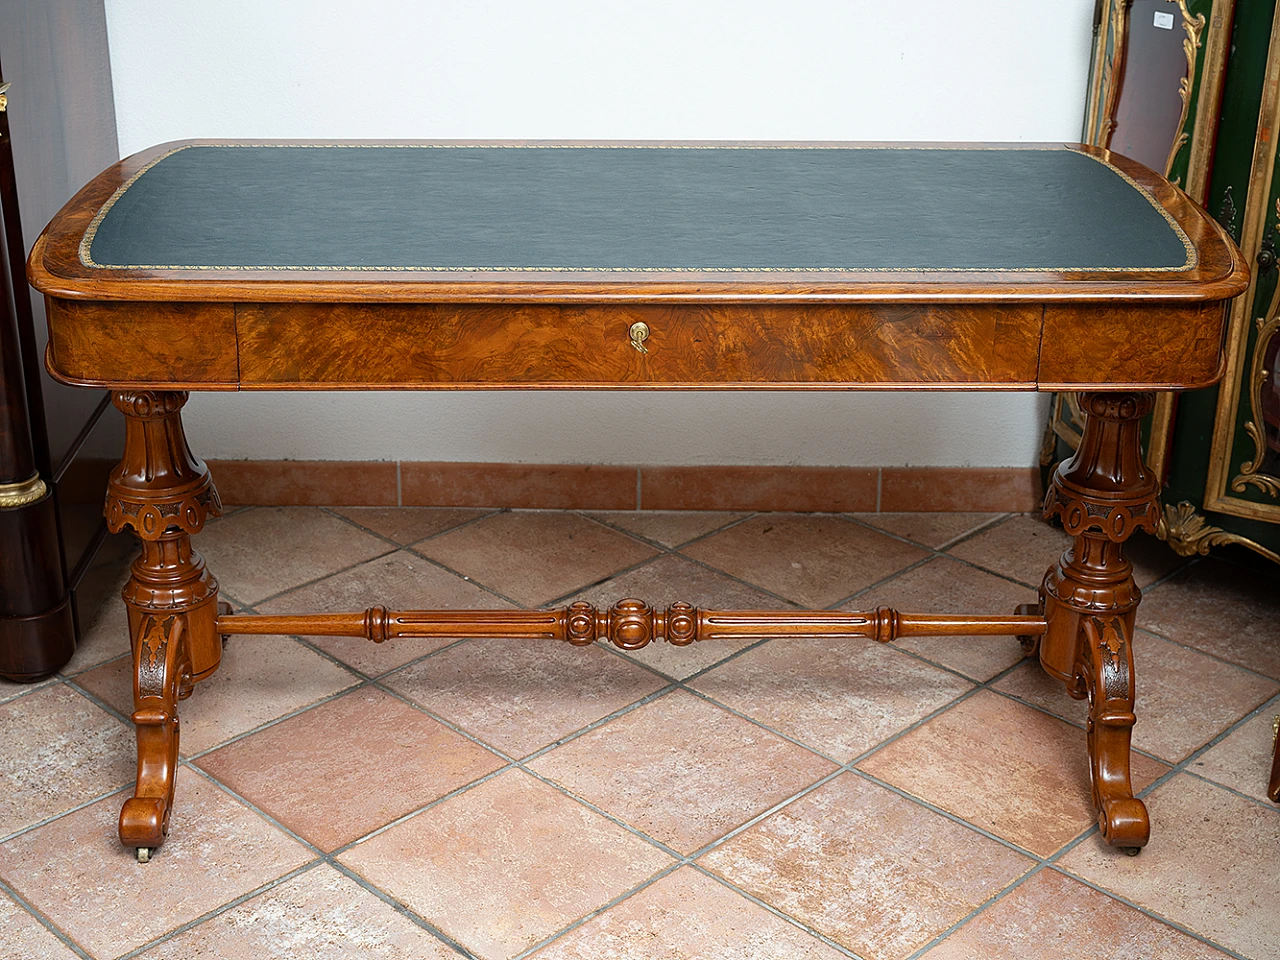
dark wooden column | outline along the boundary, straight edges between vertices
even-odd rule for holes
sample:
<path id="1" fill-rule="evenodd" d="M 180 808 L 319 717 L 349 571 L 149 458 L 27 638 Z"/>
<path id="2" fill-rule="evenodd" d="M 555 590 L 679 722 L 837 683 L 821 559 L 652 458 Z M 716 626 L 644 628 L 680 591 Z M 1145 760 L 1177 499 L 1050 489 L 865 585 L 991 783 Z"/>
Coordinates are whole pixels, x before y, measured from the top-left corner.
<path id="1" fill-rule="evenodd" d="M 53 494 L 38 470 L 33 443 L 28 386 L 23 375 L 24 344 L 20 337 L 16 309 L 20 297 L 25 298 L 24 250 L 18 213 L 5 93 L 0 92 L 0 212 L 5 240 L 3 266 L 0 272 L 0 389 L 0 677 L 27 683 L 51 675 L 68 660 L 76 648 L 71 603 L 64 575 Z"/>

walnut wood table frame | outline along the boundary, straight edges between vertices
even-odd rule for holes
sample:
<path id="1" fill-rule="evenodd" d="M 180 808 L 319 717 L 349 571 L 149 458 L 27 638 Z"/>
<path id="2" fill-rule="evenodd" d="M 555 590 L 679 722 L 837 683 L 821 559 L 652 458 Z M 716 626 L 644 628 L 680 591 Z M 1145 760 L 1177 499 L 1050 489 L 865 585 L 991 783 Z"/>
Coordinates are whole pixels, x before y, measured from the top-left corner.
<path id="1" fill-rule="evenodd" d="M 1140 458 L 1139 423 L 1158 391 L 1209 386 L 1219 377 L 1225 305 L 1248 280 L 1238 250 L 1214 221 L 1158 175 L 1106 151 L 1066 144 L 1034 147 L 802 144 L 239 144 L 203 141 L 164 145 L 122 161 L 91 182 L 58 214 L 32 250 L 28 276 L 48 300 L 50 373 L 63 382 L 110 389 L 128 424 L 124 456 L 111 476 L 105 509 L 111 531 L 134 529 L 143 547 L 124 590 L 135 662 L 136 790 L 121 811 L 119 837 L 145 862 L 169 830 L 179 745 L 178 702 L 216 670 L 227 634 L 287 634 L 385 638 L 478 636 L 636 647 L 719 638 L 832 637 L 889 642 L 898 637 L 951 634 L 1016 636 L 1072 697 L 1089 700 L 1088 758 L 1100 831 L 1107 842 L 1135 852 L 1149 840 L 1149 819 L 1129 780 L 1135 686 L 1131 640 L 1140 595 L 1122 544 L 1136 529 L 1155 529 L 1160 483 Z M 179 414 L 191 389 L 924 389 L 1080 391 L 1087 422 L 1079 452 L 1056 472 L 1043 511 L 1060 519 L 1075 542 L 1045 574 L 1039 600 L 1005 616 L 925 616 L 881 608 L 871 612 L 707 610 L 679 602 L 661 611 L 632 598 L 600 610 L 582 602 L 550 611 L 369 611 L 281 617 L 231 615 L 191 539 L 221 507 L 207 466 L 189 451 Z"/>

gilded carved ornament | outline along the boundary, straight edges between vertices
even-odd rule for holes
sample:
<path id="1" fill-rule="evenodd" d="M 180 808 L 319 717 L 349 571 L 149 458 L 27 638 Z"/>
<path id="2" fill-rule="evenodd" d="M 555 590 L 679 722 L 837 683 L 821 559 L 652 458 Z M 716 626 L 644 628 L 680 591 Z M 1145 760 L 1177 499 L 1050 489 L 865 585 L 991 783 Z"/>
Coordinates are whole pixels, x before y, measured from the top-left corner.
<path id="1" fill-rule="evenodd" d="M 1105 57 L 1100 87 L 1104 99 L 1099 127 L 1090 138 L 1090 142 L 1104 147 L 1109 146 L 1111 135 L 1116 125 L 1115 115 L 1120 86 L 1117 79 L 1122 72 L 1127 45 L 1126 35 L 1128 22 L 1128 11 L 1129 3 L 1125 0 L 1114 0 L 1110 10 L 1109 34 L 1111 41 L 1110 55 Z"/>
<path id="2" fill-rule="evenodd" d="M 1167 543 L 1174 552 L 1181 556 L 1207 555 L 1212 547 L 1233 544 L 1248 547 L 1276 562 L 1280 562 L 1279 555 L 1244 537 L 1210 525 L 1204 517 L 1196 513 L 1193 505 L 1185 500 L 1175 505 L 1171 504 L 1164 506 L 1164 513 L 1157 525 L 1156 536 Z"/>
<path id="3" fill-rule="evenodd" d="M 1248 384 L 1251 416 L 1244 426 L 1245 432 L 1253 442 L 1255 449 L 1252 458 L 1240 464 L 1240 473 L 1232 479 L 1230 487 L 1234 492 L 1243 493 L 1250 484 L 1272 497 L 1280 496 L 1280 478 L 1260 472 L 1268 450 L 1262 398 L 1263 389 L 1277 372 L 1266 368 L 1265 362 L 1271 340 L 1280 332 L 1280 290 L 1278 290 L 1266 315 L 1257 317 L 1254 322 L 1258 332 L 1255 342 Z M 1276 202 L 1277 221 L 1275 229 L 1280 234 L 1280 197 Z"/>
<path id="4" fill-rule="evenodd" d="M 1179 91 L 1182 107 L 1176 128 L 1179 132 L 1175 138 L 1165 163 L 1164 172 L 1168 174 L 1180 149 L 1186 144 L 1190 135 L 1184 128 L 1190 108 L 1192 86 L 1195 78 L 1196 52 L 1201 46 L 1203 32 L 1206 22 L 1203 13 L 1192 17 L 1187 6 L 1187 0 L 1169 0 L 1177 3 L 1182 17 L 1182 23 L 1186 36 L 1183 41 L 1183 48 L 1187 61 L 1187 75 L 1180 80 Z"/>

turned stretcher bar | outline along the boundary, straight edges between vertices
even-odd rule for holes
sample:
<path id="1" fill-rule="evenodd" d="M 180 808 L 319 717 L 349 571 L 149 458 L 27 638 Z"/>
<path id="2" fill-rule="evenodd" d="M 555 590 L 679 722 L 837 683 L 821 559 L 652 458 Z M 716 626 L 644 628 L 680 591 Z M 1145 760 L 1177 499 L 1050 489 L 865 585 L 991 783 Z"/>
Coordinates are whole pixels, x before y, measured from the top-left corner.
<path id="1" fill-rule="evenodd" d="M 560 640 L 583 646 L 599 640 L 627 649 L 636 649 L 658 640 L 683 646 L 700 640 L 791 638 L 867 639 L 887 643 L 904 636 L 1011 635 L 1030 638 L 1045 633 L 1047 625 L 1043 615 L 986 616 L 903 613 L 884 606 L 870 612 L 802 610 L 709 610 L 678 601 L 662 611 L 636 599 L 622 599 L 606 610 L 581 601 L 559 609 L 529 611 L 452 610 L 390 611 L 378 605 L 361 612 L 288 616 L 224 615 L 216 619 L 219 634 L 271 634 L 364 637 L 374 642 L 406 638 L 478 637 Z"/>

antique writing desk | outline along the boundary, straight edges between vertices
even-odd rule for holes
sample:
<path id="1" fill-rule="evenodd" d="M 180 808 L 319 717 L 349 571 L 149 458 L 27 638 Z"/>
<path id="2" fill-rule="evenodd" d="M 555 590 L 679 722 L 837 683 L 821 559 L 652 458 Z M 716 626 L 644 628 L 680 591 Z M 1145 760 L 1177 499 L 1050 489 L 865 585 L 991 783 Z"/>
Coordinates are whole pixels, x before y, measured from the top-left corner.
<path id="1" fill-rule="evenodd" d="M 47 297 L 50 373 L 68 383 L 109 388 L 127 420 L 125 454 L 110 479 L 105 509 L 111 531 L 133 528 L 143 545 L 125 590 L 135 665 L 136 791 L 121 810 L 120 839 L 145 861 L 168 831 L 178 750 L 178 701 L 219 666 L 222 635 L 270 633 L 386 637 L 487 636 L 638 646 L 725 637 L 818 636 L 883 641 L 910 635 L 1016 635 L 1073 697 L 1088 698 L 1090 774 L 1105 840 L 1136 851 L 1150 836 L 1147 813 L 1128 780 L 1135 686 L 1130 641 L 1139 594 L 1121 546 L 1134 530 L 1157 525 L 1159 482 L 1140 460 L 1138 425 L 1155 392 L 1208 385 L 1219 377 L 1225 302 L 1245 289 L 1246 269 L 1225 232 L 1177 189 L 1135 163 L 1093 148 L 804 144 L 504 144 L 195 142 L 164 145 L 120 162 L 87 185 L 51 222 L 30 255 L 29 279 Z M 179 414 L 190 390 L 679 388 L 1080 390 L 1088 421 L 1079 453 L 1056 473 L 1044 509 L 1061 520 L 1075 543 L 1046 573 L 1038 601 L 1011 615 L 943 616 L 896 612 L 724 611 L 622 600 L 606 611 L 581 603 L 550 611 L 368 611 L 287 617 L 231 616 L 191 539 L 220 507 L 210 474 L 185 441 Z"/>

